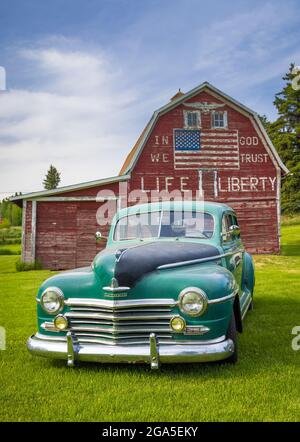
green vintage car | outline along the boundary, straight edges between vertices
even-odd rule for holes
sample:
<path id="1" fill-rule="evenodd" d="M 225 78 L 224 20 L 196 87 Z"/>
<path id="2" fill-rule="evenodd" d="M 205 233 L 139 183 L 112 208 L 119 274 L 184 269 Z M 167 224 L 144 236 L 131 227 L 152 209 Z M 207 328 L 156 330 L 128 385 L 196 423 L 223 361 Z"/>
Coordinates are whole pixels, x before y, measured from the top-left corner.
<path id="1" fill-rule="evenodd" d="M 240 231 L 235 213 L 229 206 L 222 204 L 190 201 L 182 203 L 177 201 L 145 204 L 120 210 L 114 217 L 105 249 L 98 254 L 90 267 L 60 273 L 46 280 L 38 290 L 37 301 L 38 332 L 29 338 L 26 346 L 33 355 L 63 359 L 71 366 L 78 361 L 92 361 L 106 363 L 148 363 L 154 370 L 162 363 L 204 362 L 222 360 L 233 363 L 237 361 L 237 331 L 242 332 L 244 315 L 253 307 L 254 269 L 252 257 L 245 251 L 240 236 Z M 101 234 L 97 231 L 97 237 L 101 240 Z"/>

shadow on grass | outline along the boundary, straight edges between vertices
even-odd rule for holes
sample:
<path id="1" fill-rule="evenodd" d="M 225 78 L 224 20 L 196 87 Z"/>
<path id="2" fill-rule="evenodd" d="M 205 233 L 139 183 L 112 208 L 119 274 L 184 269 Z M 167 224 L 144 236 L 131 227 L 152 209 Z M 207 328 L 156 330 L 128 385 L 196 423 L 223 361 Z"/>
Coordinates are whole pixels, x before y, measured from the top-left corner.
<path id="1" fill-rule="evenodd" d="M 141 376 L 146 379 L 160 379 L 173 377 L 173 379 L 180 378 L 183 376 L 190 375 L 194 377 L 203 377 L 203 375 L 210 377 L 227 377 L 228 372 L 232 373 L 236 370 L 238 375 L 238 364 L 234 366 L 220 362 L 177 364 L 162 364 L 159 370 L 151 370 L 150 365 L 146 364 L 132 364 L 120 363 L 116 364 L 108 363 L 103 364 L 99 363 L 82 362 L 76 363 L 75 367 L 71 368 L 67 367 L 65 361 L 60 360 L 47 361 L 47 365 L 52 368 L 69 370 L 79 370 L 83 374 L 87 372 L 90 374 L 92 373 L 96 376 L 103 373 L 107 374 L 133 377 L 137 376 Z"/>
<path id="2" fill-rule="evenodd" d="M 284 256 L 300 256 L 300 244 L 296 243 L 294 244 L 283 244 L 281 247 L 281 255 Z"/>

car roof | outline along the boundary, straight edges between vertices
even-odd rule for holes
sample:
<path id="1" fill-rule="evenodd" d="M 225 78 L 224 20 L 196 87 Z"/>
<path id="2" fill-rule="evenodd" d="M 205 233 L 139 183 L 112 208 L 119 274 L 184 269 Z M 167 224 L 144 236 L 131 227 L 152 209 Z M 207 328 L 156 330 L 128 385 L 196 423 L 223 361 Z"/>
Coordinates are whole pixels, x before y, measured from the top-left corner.
<path id="1" fill-rule="evenodd" d="M 203 201 L 161 201 L 163 202 L 158 202 L 142 204 L 136 205 L 119 210 L 117 214 L 117 219 L 127 215 L 131 214 L 151 212 L 162 210 L 195 210 L 202 211 L 210 213 L 214 215 L 220 215 L 224 212 L 229 210 L 232 211 L 234 210 L 226 204 L 211 202 Z"/>

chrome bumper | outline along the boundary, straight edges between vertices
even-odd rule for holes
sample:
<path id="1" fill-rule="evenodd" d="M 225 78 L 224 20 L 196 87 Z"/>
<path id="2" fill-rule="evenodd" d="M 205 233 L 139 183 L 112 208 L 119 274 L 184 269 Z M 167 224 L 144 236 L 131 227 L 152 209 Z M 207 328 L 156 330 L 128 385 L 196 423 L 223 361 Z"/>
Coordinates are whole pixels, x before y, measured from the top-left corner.
<path id="1" fill-rule="evenodd" d="M 143 363 L 150 364 L 152 369 L 157 369 L 161 363 L 191 363 L 216 361 L 226 359 L 231 356 L 234 351 L 234 346 L 233 341 L 229 339 L 220 342 L 204 343 L 194 343 L 158 344 L 155 334 L 151 333 L 149 340 L 149 345 L 103 345 L 89 343 L 87 344 L 78 343 L 74 334 L 68 331 L 66 340 L 45 339 L 35 335 L 31 336 L 27 342 L 27 347 L 30 353 L 34 355 L 57 359 L 66 359 L 69 366 L 73 366 L 76 361 L 85 361 L 107 363 Z"/>

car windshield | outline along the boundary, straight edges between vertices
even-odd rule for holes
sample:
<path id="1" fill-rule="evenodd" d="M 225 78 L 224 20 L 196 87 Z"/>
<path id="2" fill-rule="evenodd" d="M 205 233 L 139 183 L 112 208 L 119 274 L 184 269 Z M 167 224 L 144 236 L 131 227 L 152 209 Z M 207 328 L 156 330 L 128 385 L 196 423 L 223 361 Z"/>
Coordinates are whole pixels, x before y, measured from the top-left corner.
<path id="1" fill-rule="evenodd" d="M 212 237 L 214 230 L 214 219 L 211 214 L 204 212 L 196 211 L 167 210 L 137 214 L 129 215 L 122 218 L 117 222 L 114 232 L 114 240 L 116 241 L 137 239 L 179 237 L 204 239 L 208 239 Z"/>

